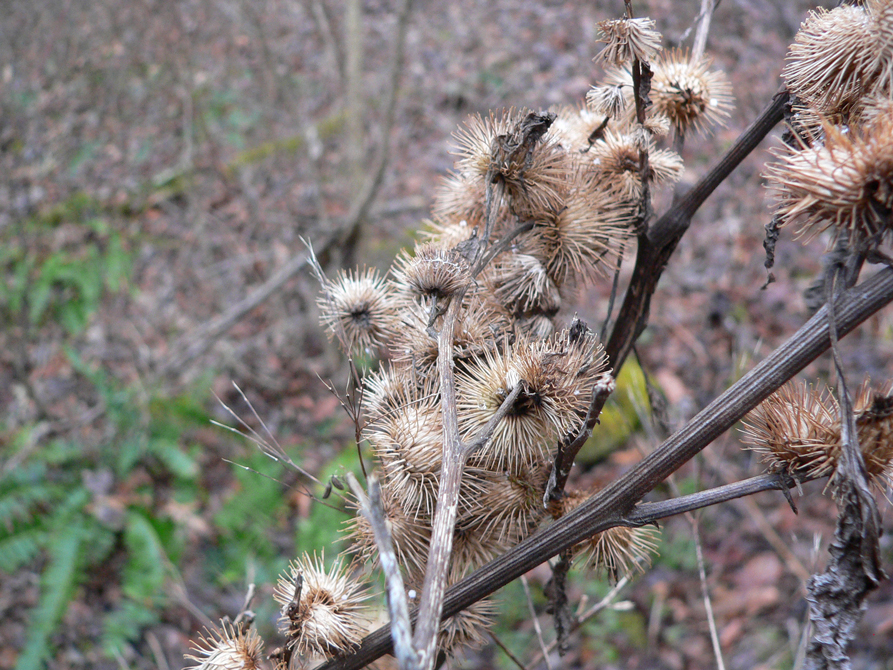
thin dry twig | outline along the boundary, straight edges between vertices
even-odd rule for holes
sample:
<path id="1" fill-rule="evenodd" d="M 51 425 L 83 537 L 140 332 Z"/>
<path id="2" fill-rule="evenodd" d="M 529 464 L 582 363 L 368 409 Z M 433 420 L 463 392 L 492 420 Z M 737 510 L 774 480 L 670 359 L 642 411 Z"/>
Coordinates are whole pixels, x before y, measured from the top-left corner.
<path id="1" fill-rule="evenodd" d="M 552 664 L 544 640 L 542 630 L 536 611 L 527 579 L 523 574 L 520 579 L 525 595 L 535 631 L 543 656 L 545 662 L 548 669 L 552 670 Z"/>

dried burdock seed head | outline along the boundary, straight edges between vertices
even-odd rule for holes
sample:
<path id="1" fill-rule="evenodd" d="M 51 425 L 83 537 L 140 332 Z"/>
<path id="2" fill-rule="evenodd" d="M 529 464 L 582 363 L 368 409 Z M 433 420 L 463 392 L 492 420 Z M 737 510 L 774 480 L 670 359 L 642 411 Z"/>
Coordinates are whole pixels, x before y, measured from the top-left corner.
<path id="1" fill-rule="evenodd" d="M 569 194 L 566 207 L 541 223 L 541 234 L 546 242 L 546 267 L 549 276 L 559 288 L 567 284 L 588 283 L 597 278 L 607 276 L 614 266 L 625 241 L 629 237 L 630 223 L 635 215 L 634 208 L 620 201 L 609 192 L 603 192 L 591 183 L 594 179 L 590 173 L 587 180 L 582 175 L 577 186 Z"/>
<path id="2" fill-rule="evenodd" d="M 466 222 L 470 230 L 478 229 L 482 230 L 485 222 L 486 202 L 485 203 L 486 185 L 482 180 L 459 173 L 453 173 L 443 178 L 434 191 L 434 200 L 432 206 L 432 214 L 436 221 L 451 221 L 456 219 Z M 499 201 L 492 204 L 498 209 L 503 204 Z"/>
<path id="3" fill-rule="evenodd" d="M 398 256 L 392 271 L 394 278 L 393 283 L 400 298 L 416 301 L 429 308 L 433 301 L 444 301 L 463 289 L 467 288 L 472 280 L 467 262 L 453 249 L 444 249 L 434 244 L 424 244 L 416 249 L 412 257 L 405 252 Z"/>
<path id="4" fill-rule="evenodd" d="M 694 61 L 686 51 L 674 49 L 659 58 L 655 64 L 650 95 L 655 113 L 667 117 L 678 135 L 684 136 L 693 131 L 704 134 L 712 125 L 723 124 L 728 119 L 732 106 L 731 86 L 722 70 L 709 70 L 710 60 L 705 58 Z"/>
<path id="5" fill-rule="evenodd" d="M 889 381 L 875 391 L 866 379 L 854 404 L 854 409 L 858 439 L 868 475 L 881 481 L 881 485 L 893 486 L 893 382 Z"/>
<path id="6" fill-rule="evenodd" d="M 497 604 L 490 598 L 483 598 L 442 623 L 437 642 L 438 648 L 448 655 L 453 657 L 464 649 L 481 647 L 488 642 L 489 638 L 486 633 L 493 627 L 497 612 Z"/>
<path id="7" fill-rule="evenodd" d="M 495 537 L 498 542 L 512 546 L 529 536 L 544 517 L 545 511 L 542 500 L 551 464 L 540 462 L 515 475 L 499 472 L 469 468 L 475 481 L 473 486 L 463 487 L 460 497 L 461 515 L 459 525 L 471 525 L 471 519 L 480 528 L 484 538 Z"/>
<path id="8" fill-rule="evenodd" d="M 366 586 L 355 581 L 341 559 L 337 559 L 329 570 L 325 569 L 322 556 L 305 555 L 291 562 L 285 573 L 281 574 L 273 594 L 275 599 L 281 606 L 280 630 L 288 639 L 288 645 L 293 651 L 301 656 L 315 655 L 331 657 L 348 652 L 357 646 L 365 633 L 368 622 L 363 604 L 370 596 Z"/>
<path id="9" fill-rule="evenodd" d="M 261 667 L 263 642 L 254 629 L 243 629 L 241 625 L 230 625 L 222 621 L 220 630 L 212 632 L 206 631 L 193 643 L 192 654 L 187 654 L 183 657 L 196 663 L 188 667 L 184 670 L 252 670 Z"/>
<path id="10" fill-rule="evenodd" d="M 440 400 L 433 378 L 414 375 L 411 366 L 390 365 L 382 367 L 364 379 L 363 409 L 370 425 L 376 425 L 387 418 L 410 407 L 422 405 L 435 407 Z"/>
<path id="11" fill-rule="evenodd" d="M 639 143 L 635 135 L 622 135 L 609 130 L 605 134 L 604 139 L 594 144 L 587 155 L 591 160 L 590 166 L 595 185 L 612 193 L 622 200 L 636 202 L 641 196 L 642 182 L 639 166 Z M 650 140 L 645 140 L 649 156 L 649 171 L 647 178 L 655 184 L 673 183 L 681 177 L 683 170 L 682 158 L 672 150 L 656 150 Z"/>
<path id="12" fill-rule="evenodd" d="M 506 416 L 500 420 L 490 441 L 470 458 L 473 464 L 487 469 L 517 473 L 546 458 L 555 436 L 555 431 L 541 397 L 534 391 L 524 389 Z M 470 361 L 456 374 L 457 404 L 460 432 L 464 441 L 470 441 L 486 424 L 522 377 L 515 364 L 516 351 L 506 348 L 502 350 L 487 351 L 482 357 Z"/>
<path id="13" fill-rule="evenodd" d="M 558 109 L 556 118 L 549 131 L 548 138 L 554 138 L 554 141 L 572 155 L 586 151 L 591 143 L 597 139 L 607 126 L 610 120 L 606 115 L 592 110 L 586 107 L 563 106 Z"/>
<path id="14" fill-rule="evenodd" d="M 757 452 L 768 465 L 769 472 L 785 472 L 793 476 L 820 477 L 830 475 L 834 468 L 833 453 L 839 444 L 840 434 L 836 405 L 827 388 L 816 389 L 805 384 L 790 382 L 768 398 L 748 414 L 742 422 L 743 442 Z"/>
<path id="15" fill-rule="evenodd" d="M 562 203 L 562 196 L 572 162 L 567 153 L 547 133 L 554 119 L 553 114 L 508 110 L 497 116 L 492 114 L 486 119 L 476 115 L 471 116 L 456 136 L 459 143 L 459 159 L 457 166 L 463 175 L 486 185 L 491 184 L 507 198 L 511 211 L 523 217 L 534 218 L 540 212 L 560 207 Z"/>
<path id="16" fill-rule="evenodd" d="M 788 383 L 749 413 L 743 423 L 743 440 L 768 461 L 770 471 L 819 478 L 832 475 L 836 468 L 841 454 L 841 430 L 838 404 L 827 389 L 817 390 L 802 384 Z M 884 484 L 893 483 L 893 385 L 889 382 L 876 392 L 866 382 L 862 386 L 853 404 L 859 445 L 869 477 Z"/>
<path id="17" fill-rule="evenodd" d="M 842 5 L 830 11 L 819 9 L 811 13 L 803 23 L 788 51 L 787 61 L 782 73 L 789 91 L 805 103 L 824 113 L 850 107 L 863 93 L 865 78 L 871 74 L 871 60 L 876 47 L 875 40 L 871 32 L 869 16 L 862 7 L 854 5 Z"/>
<path id="18" fill-rule="evenodd" d="M 769 187 L 774 191 L 777 201 L 776 211 L 784 225 L 792 223 L 800 224 L 797 233 L 809 239 L 831 226 L 848 235 L 851 241 L 863 241 L 872 247 L 891 232 L 891 213 L 893 209 L 893 122 L 880 117 L 862 133 L 847 132 L 825 125 L 825 145 L 801 149 L 785 148 L 775 153 L 780 162 L 768 166 Z"/>
<path id="19" fill-rule="evenodd" d="M 385 474 L 385 484 L 403 510 L 415 517 L 433 517 L 439 485 L 443 444 L 442 424 L 439 409 L 428 403 L 421 403 L 390 415 L 368 428 L 365 434 Z"/>
<path id="20" fill-rule="evenodd" d="M 516 316 L 514 320 L 514 328 L 517 334 L 536 340 L 550 337 L 555 332 L 555 326 L 551 317 L 541 314 L 533 314 Z"/>
<path id="21" fill-rule="evenodd" d="M 339 271 L 335 279 L 324 283 L 322 296 L 317 300 L 321 314 L 321 321 L 329 332 L 330 337 L 336 336 L 348 354 L 357 348 L 366 349 L 385 341 L 396 312 L 394 300 L 385 282 L 376 269 L 368 268 L 361 271 Z"/>
<path id="22" fill-rule="evenodd" d="M 547 349 L 553 371 L 559 390 L 557 394 L 567 398 L 572 409 L 580 421 L 570 421 L 568 429 L 575 430 L 584 417 L 589 407 L 593 393 L 597 386 L 611 386 L 613 383 L 607 355 L 604 348 L 595 334 L 582 321 L 575 319 L 571 326 L 557 334 L 548 342 Z"/>
<path id="23" fill-rule="evenodd" d="M 533 312 L 554 315 L 561 307 L 561 295 L 558 288 L 550 278 L 545 266 L 537 253 L 543 251 L 540 244 L 521 245 L 517 248 L 500 254 L 486 270 L 481 279 L 498 301 L 502 305 L 511 313 L 518 314 Z M 534 236 L 540 237 L 535 230 L 532 235 L 527 236 L 525 241 L 533 241 Z M 523 253 L 528 249 L 534 253 Z"/>
<path id="24" fill-rule="evenodd" d="M 430 542 L 431 528 L 427 521 L 416 518 L 401 507 L 389 487 L 385 486 L 381 490 L 383 507 L 393 546 L 399 564 L 409 577 L 415 578 L 424 574 Z M 362 560 L 378 564 L 379 556 L 373 531 L 365 517 L 360 513 L 358 504 L 353 500 L 350 505 L 357 510 L 356 515 L 345 523 L 347 539 L 351 542 L 350 550 Z"/>
<path id="25" fill-rule="evenodd" d="M 453 337 L 455 358 L 461 359 L 479 355 L 492 346 L 501 342 L 511 326 L 509 315 L 494 297 L 481 290 L 468 292 L 463 300 L 463 313 L 456 322 Z M 399 323 L 394 327 L 394 334 L 390 342 L 390 351 L 393 362 L 402 365 L 411 365 L 415 374 L 424 377 L 436 374 L 437 340 L 427 331 L 431 312 L 417 304 L 401 310 Z M 433 329 L 439 330 L 443 317 L 437 317 Z"/>
<path id="26" fill-rule="evenodd" d="M 652 556 L 657 553 L 657 543 L 658 531 L 653 528 L 616 526 L 600 533 L 572 547 L 574 561 L 597 573 L 609 575 L 614 581 L 633 572 L 643 572 L 650 563 Z M 591 496 L 592 492 L 569 492 L 561 503 L 562 515 L 566 514 L 576 508 Z"/>
<path id="27" fill-rule="evenodd" d="M 589 106 L 596 115 L 601 115 L 606 116 L 612 119 L 619 118 L 628 111 L 629 97 L 625 92 L 624 87 L 618 84 L 612 85 L 594 86 L 587 94 L 586 99 Z"/>
<path id="28" fill-rule="evenodd" d="M 893 124 L 893 97 L 887 96 L 866 96 L 861 101 L 857 123 L 864 128 L 864 132 L 869 133 L 874 132 L 874 127 L 877 125 L 888 127 Z"/>
<path id="29" fill-rule="evenodd" d="M 654 20 L 647 18 L 624 19 L 600 21 L 598 24 L 601 41 L 608 43 L 595 59 L 607 66 L 620 66 L 633 60 L 650 62 L 661 48 L 661 34 L 654 29 L 655 24 Z"/>
<path id="30" fill-rule="evenodd" d="M 866 0 L 865 8 L 870 18 L 870 25 L 869 29 L 874 38 L 873 60 L 869 65 L 871 72 L 871 81 L 866 84 L 866 89 L 870 94 L 890 96 L 893 91 L 893 5 L 887 0 Z"/>

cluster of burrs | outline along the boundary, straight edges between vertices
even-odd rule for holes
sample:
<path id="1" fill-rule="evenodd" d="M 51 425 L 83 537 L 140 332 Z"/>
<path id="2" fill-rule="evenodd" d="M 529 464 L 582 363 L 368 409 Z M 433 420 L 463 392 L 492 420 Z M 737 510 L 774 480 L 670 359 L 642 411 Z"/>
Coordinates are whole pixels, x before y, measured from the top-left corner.
<path id="1" fill-rule="evenodd" d="M 829 228 L 838 236 L 843 235 L 853 249 L 873 250 L 893 233 L 893 12 L 893 5 L 887 0 L 867 0 L 862 4 L 845 4 L 831 10 L 816 10 L 805 20 L 788 51 L 783 77 L 794 100 L 790 122 L 795 136 L 788 146 L 777 152 L 778 162 L 769 166 L 767 177 L 776 197 L 776 214 L 781 225 L 795 223 L 799 234 L 810 238 Z"/>
<path id="2" fill-rule="evenodd" d="M 601 22 L 607 83 L 592 89 L 584 106 L 542 112 L 510 110 L 469 118 L 458 133 L 456 170 L 441 183 L 419 244 L 398 256 L 386 276 L 373 269 L 342 271 L 329 280 L 316 266 L 322 286 L 321 321 L 349 356 L 380 361 L 362 379 L 360 422 L 381 480 L 381 505 L 410 602 L 419 595 L 424 579 L 442 470 L 444 431 L 438 339 L 449 326 L 456 412 L 461 440 L 471 442 L 499 414 L 489 438 L 467 459 L 459 493 L 447 584 L 452 584 L 532 534 L 544 522 L 567 513 L 593 492 L 572 490 L 547 508 L 544 497 L 558 443 L 582 430 L 596 386 L 612 383 L 608 362 L 596 335 L 577 318 L 565 328 L 559 316 L 564 299 L 614 271 L 639 218 L 649 187 L 676 182 L 684 169 L 678 153 L 657 146 L 673 127 L 678 134 L 703 130 L 727 117 L 731 101 L 728 82 L 702 58 L 693 59 L 679 51 L 660 54 L 660 36 L 647 18 Z M 376 564 L 379 554 L 370 522 L 359 512 L 347 525 L 349 552 L 359 563 L 338 562 L 327 573 L 320 559 L 305 557 L 293 563 L 276 588 L 289 655 L 323 658 L 345 653 L 360 643 L 366 619 L 359 609 L 368 591 L 349 580 L 364 576 L 357 563 Z M 572 550 L 580 564 L 618 576 L 642 567 L 656 547 L 651 529 L 613 528 L 582 543 Z M 443 623 L 437 645 L 445 653 L 483 642 L 496 610 L 493 600 L 484 599 Z M 630 69 L 632 60 L 649 63 L 653 71 L 650 108 L 638 114 Z M 216 652 L 199 649 L 194 659 L 211 669 Z M 456 302 L 461 308 L 457 320 L 446 320 L 447 307 Z"/>

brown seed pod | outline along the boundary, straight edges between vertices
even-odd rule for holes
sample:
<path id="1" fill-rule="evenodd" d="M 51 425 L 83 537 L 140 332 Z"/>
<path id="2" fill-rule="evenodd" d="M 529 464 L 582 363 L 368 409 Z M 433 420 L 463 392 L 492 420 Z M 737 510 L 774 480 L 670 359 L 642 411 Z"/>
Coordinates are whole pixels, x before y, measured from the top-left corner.
<path id="1" fill-rule="evenodd" d="M 869 95 L 884 96 L 889 97 L 893 91 L 893 5 L 887 0 L 866 0 L 864 7 L 870 18 L 870 26 L 869 31 L 874 37 L 874 49 L 868 53 L 875 55 L 873 61 L 869 66 L 871 71 L 870 80 L 866 85 L 866 90 Z"/>
<path id="2" fill-rule="evenodd" d="M 481 275 L 480 280 L 506 310 L 513 314 L 523 314 L 532 312 L 554 315 L 561 307 L 561 295 L 559 289 L 550 278 L 542 259 L 546 246 L 542 228 L 536 228 L 523 236 L 513 248 L 500 254 L 492 261 Z"/>
<path id="3" fill-rule="evenodd" d="M 486 202 L 485 203 L 486 185 L 483 181 L 472 176 L 459 173 L 452 173 L 442 179 L 434 190 L 434 198 L 432 206 L 432 215 L 436 221 L 450 221 L 454 220 L 465 221 L 471 231 L 477 228 L 482 231 L 485 222 Z M 499 210 L 504 210 L 502 201 L 496 201 L 492 206 Z"/>
<path id="4" fill-rule="evenodd" d="M 439 485 L 443 445 L 443 431 L 439 408 L 428 401 L 405 407 L 400 411 L 384 417 L 377 423 L 367 428 L 365 434 L 385 474 L 385 486 L 392 494 L 402 509 L 415 518 L 429 518 L 433 516 Z"/>
<path id="5" fill-rule="evenodd" d="M 280 630 L 288 639 L 288 646 L 300 656 L 320 655 L 328 658 L 348 652 L 357 646 L 365 633 L 368 623 L 362 603 L 370 597 L 367 587 L 354 580 L 340 558 L 335 561 L 329 571 L 325 569 L 322 556 L 304 554 L 298 559 L 291 562 L 286 572 L 281 574 L 273 594 L 275 599 L 281 606 Z"/>
<path id="6" fill-rule="evenodd" d="M 393 364 L 388 366 L 383 366 L 364 379 L 363 408 L 369 424 L 374 425 L 409 407 L 425 404 L 429 406 L 438 406 L 439 397 L 434 378 L 415 376 L 411 367 Z"/>
<path id="7" fill-rule="evenodd" d="M 501 187 L 512 212 L 525 218 L 536 218 L 539 213 L 560 207 L 573 162 L 568 155 L 547 132 L 553 117 L 525 111 L 508 110 L 497 116 L 491 113 L 487 119 L 473 114 L 465 123 L 465 128 L 455 134 L 459 144 L 459 159 L 457 166 L 464 176 L 483 183 L 485 188 L 488 182 Z"/>
<path id="8" fill-rule="evenodd" d="M 392 269 L 393 283 L 401 308 L 409 302 L 415 302 L 429 309 L 434 302 L 441 304 L 459 291 L 468 287 L 472 280 L 468 264 L 458 252 L 429 243 L 417 247 L 412 257 L 404 251 L 397 258 Z"/>
<path id="9" fill-rule="evenodd" d="M 629 106 L 632 100 L 631 96 L 622 84 L 608 84 L 594 87 L 587 93 L 586 99 L 589 106 L 596 118 L 600 115 L 614 119 L 629 115 Z"/>
<path id="10" fill-rule="evenodd" d="M 591 142 L 596 140 L 609 122 L 608 115 L 586 107 L 561 106 L 556 113 L 556 118 L 549 130 L 548 138 L 551 138 L 571 155 L 586 151 Z"/>
<path id="11" fill-rule="evenodd" d="M 602 21 L 598 22 L 600 41 L 608 43 L 595 59 L 607 66 L 621 66 L 635 59 L 641 61 L 650 62 L 661 48 L 661 34 L 654 29 L 655 24 L 654 20 L 646 18 L 623 19 Z"/>
<path id="12" fill-rule="evenodd" d="M 861 133 L 845 132 L 825 124 L 825 145 L 799 149 L 785 148 L 774 153 L 780 162 L 768 165 L 766 175 L 776 199 L 776 212 L 784 225 L 798 224 L 797 235 L 810 239 L 823 230 L 833 227 L 840 233 L 847 234 L 852 242 L 861 242 L 873 247 L 891 232 L 889 212 L 893 209 L 893 123 L 885 117 L 880 117 Z"/>
<path id="13" fill-rule="evenodd" d="M 348 353 L 355 349 L 367 349 L 385 341 L 396 312 L 395 303 L 386 283 L 375 268 L 368 268 L 361 271 L 340 271 L 334 280 L 327 282 L 323 287 L 323 295 L 317 300 L 321 314 L 321 322 L 327 328 L 330 337 L 336 336 Z"/>
<path id="14" fill-rule="evenodd" d="M 542 500 L 551 464 L 541 462 L 516 475 L 473 468 L 468 468 L 467 479 L 474 479 L 474 484 L 466 487 L 464 481 L 460 497 L 461 514 L 457 525 L 464 527 L 476 526 L 485 540 L 492 537 L 498 544 L 512 546 L 529 536 L 544 517 L 545 511 Z"/>
<path id="15" fill-rule="evenodd" d="M 192 646 L 193 654 L 187 654 L 183 657 L 196 663 L 188 667 L 184 670 L 254 670 L 261 667 L 263 642 L 255 629 L 243 629 L 241 625 L 234 625 L 221 621 L 221 630 L 212 632 L 206 630 Z"/>
<path id="16" fill-rule="evenodd" d="M 534 463 L 546 459 L 556 432 L 539 393 L 524 380 L 525 388 L 508 413 L 497 425 L 492 438 L 469 461 L 477 466 L 492 470 L 517 473 Z M 469 361 L 456 375 L 457 403 L 460 433 L 465 442 L 472 440 L 495 413 L 522 377 L 515 365 L 516 349 L 505 346 L 502 350 L 497 349 L 485 352 L 483 356 Z"/>
<path id="17" fill-rule="evenodd" d="M 449 656 L 453 657 L 464 649 L 478 648 L 489 642 L 489 636 L 485 633 L 493 627 L 497 613 L 497 605 L 493 599 L 488 597 L 480 600 L 443 622 L 440 629 L 437 642 L 438 648 Z"/>
<path id="18" fill-rule="evenodd" d="M 854 409 L 858 439 L 868 475 L 876 480 L 880 480 L 880 485 L 893 486 L 893 382 L 889 381 L 876 390 L 871 388 L 867 380 L 861 387 L 859 395 L 854 404 Z"/>
<path id="19" fill-rule="evenodd" d="M 441 220 L 428 220 L 424 222 L 425 228 L 419 232 L 430 244 L 442 249 L 453 249 L 459 244 L 467 240 L 473 235 L 475 228 L 464 218 L 454 216 L 450 218 Z"/>
<path id="20" fill-rule="evenodd" d="M 823 114 L 850 108 L 862 94 L 866 77 L 870 76 L 872 68 L 872 55 L 876 46 L 870 27 L 870 17 L 861 6 L 847 4 L 831 10 L 818 9 L 812 12 L 802 24 L 789 50 L 782 75 L 790 92 L 802 101 Z"/>
<path id="21" fill-rule="evenodd" d="M 818 477 L 831 475 L 835 465 L 831 454 L 840 441 L 839 421 L 836 411 L 836 406 L 827 388 L 816 389 L 803 383 L 788 383 L 750 412 L 742 422 L 743 441 L 759 454 L 767 464 L 770 472 L 786 472 L 795 477 L 805 475 Z"/>
<path id="22" fill-rule="evenodd" d="M 586 284 L 607 275 L 616 264 L 617 258 L 630 234 L 631 223 L 635 215 L 634 208 L 615 197 L 610 191 L 601 191 L 596 185 L 592 174 L 581 173 L 576 186 L 569 194 L 566 207 L 543 220 L 540 226 L 544 243 L 548 276 L 560 287 L 569 284 Z"/>
<path id="23" fill-rule="evenodd" d="M 695 61 L 684 50 L 675 49 L 661 55 L 655 64 L 650 96 L 655 114 L 668 118 L 678 135 L 684 136 L 692 132 L 705 133 L 714 125 L 722 125 L 729 117 L 732 106 L 731 86 L 722 70 L 709 70 L 710 60 L 705 58 Z"/>
<path id="24" fill-rule="evenodd" d="M 836 469 L 842 450 L 840 420 L 838 404 L 827 388 L 816 389 L 791 381 L 749 413 L 743 422 L 743 441 L 763 456 L 771 472 L 786 472 L 795 477 L 821 478 L 832 475 Z M 872 389 L 867 381 L 861 387 L 853 404 L 858 440 L 869 478 L 883 485 L 893 483 L 893 386 L 889 381 L 878 390 Z"/>
<path id="25" fill-rule="evenodd" d="M 639 143 L 634 135 L 622 135 L 608 129 L 603 139 L 593 144 L 587 156 L 591 161 L 590 165 L 594 186 L 610 191 L 622 200 L 636 203 L 641 196 L 642 182 L 639 167 Z M 649 171 L 647 178 L 655 184 L 671 183 L 676 181 L 682 176 L 683 166 L 681 156 L 670 150 L 657 150 L 650 140 L 645 144 L 649 155 Z"/>
<path id="26" fill-rule="evenodd" d="M 588 569 L 608 574 L 613 581 L 633 572 L 643 572 L 650 563 L 652 555 L 657 553 L 657 529 L 643 527 L 637 528 L 617 526 L 600 533 L 572 547 L 574 562 L 582 564 Z M 561 514 L 565 515 L 587 500 L 595 492 L 569 492 L 561 502 Z"/>
<path id="27" fill-rule="evenodd" d="M 467 293 L 463 300 L 463 311 L 456 323 L 453 338 L 455 359 L 462 359 L 480 355 L 489 347 L 501 342 L 511 327 L 509 314 L 494 298 L 485 291 L 478 289 Z M 429 333 L 428 326 L 431 312 L 418 304 L 403 309 L 389 344 L 392 361 L 400 365 L 411 366 L 415 374 L 421 377 L 436 375 L 435 367 L 438 349 L 437 340 Z M 442 326 L 442 316 L 438 316 L 433 325 L 436 332 Z"/>

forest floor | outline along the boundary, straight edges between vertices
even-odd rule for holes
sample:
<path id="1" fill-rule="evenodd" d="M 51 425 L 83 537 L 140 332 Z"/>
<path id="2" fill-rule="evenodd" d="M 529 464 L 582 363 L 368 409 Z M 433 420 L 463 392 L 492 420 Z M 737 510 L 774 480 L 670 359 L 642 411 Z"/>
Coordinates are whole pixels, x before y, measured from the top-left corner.
<path id="1" fill-rule="evenodd" d="M 297 549 L 314 551 L 335 540 L 340 512 L 311 505 L 296 489 L 297 474 L 260 456 L 250 443 L 208 423 L 233 421 L 221 401 L 260 431 L 260 419 L 302 467 L 321 478 L 356 464 L 353 426 L 321 379 L 343 385 L 347 365 L 318 326 L 315 280 L 303 266 L 263 299 L 244 303 L 315 244 L 329 271 L 343 264 L 387 266 L 427 217 L 434 189 L 454 162 L 452 134 L 469 114 L 495 109 L 580 104 L 597 78 L 597 21 L 620 15 L 621 2 L 416 0 L 410 13 L 394 121 L 382 137 L 396 27 L 394 0 L 362 1 L 360 38 L 347 39 L 346 3 L 331 0 L 78 2 L 7 0 L 0 28 L 0 316 L 0 509 L 10 513 L 0 548 L 0 670 L 48 657 L 52 668 L 177 668 L 201 626 L 238 612 L 248 582 L 258 583 L 258 626 L 271 638 L 276 624 L 270 595 L 276 574 Z M 626 605 L 604 612 L 578 632 L 561 667 L 698 669 L 716 666 L 702 587 L 706 585 L 725 668 L 790 668 L 807 622 L 804 579 L 824 567 L 837 513 L 820 482 L 804 487 L 796 516 L 780 495 L 766 493 L 670 521 L 662 528 L 659 558 L 616 597 Z M 627 469 L 793 333 L 808 317 L 803 293 L 821 271 L 825 239 L 803 243 L 784 230 L 769 286 L 762 243 L 771 208 L 760 177 L 778 130 L 706 201 L 663 275 L 637 359 L 668 400 L 662 428 L 640 407 L 619 406 L 609 455 L 591 459 L 575 485 L 608 481 Z M 785 52 L 810 3 L 732 0 L 718 4 L 706 50 L 731 81 L 737 105 L 726 127 L 685 142 L 683 190 L 701 177 L 775 95 Z M 674 476 L 684 492 L 760 474 L 761 466 L 732 430 Z M 843 342 L 844 361 L 854 380 L 885 380 L 893 369 L 893 313 L 888 308 Z M 893 583 L 886 581 L 871 596 L 852 651 L 854 668 L 893 668 Z M 499 596 L 509 604 L 495 632 L 533 670 L 539 647 L 523 596 L 513 584 Z M 634 2 L 636 13 L 654 18 L 667 46 L 688 46 L 700 2 Z M 347 221 L 386 141 L 390 149 L 380 186 L 352 246 L 325 246 L 330 234 Z M 605 318 L 611 283 L 606 279 L 562 311 L 599 327 Z M 515 667 L 494 645 L 450 661 L 454 667 Z M 611 585 L 580 573 L 571 584 L 574 600 L 601 598 Z M 546 636 L 553 632 L 541 592 L 550 572 L 543 566 L 529 574 Z M 884 568 L 893 566 L 893 514 L 882 496 Z M 825 355 L 803 372 L 802 379 L 828 381 L 832 362 Z M 702 548 L 707 582 L 699 577 L 695 544 Z M 673 195 L 657 193 L 658 214 Z M 248 409 L 233 383 L 245 392 L 257 414 Z"/>

